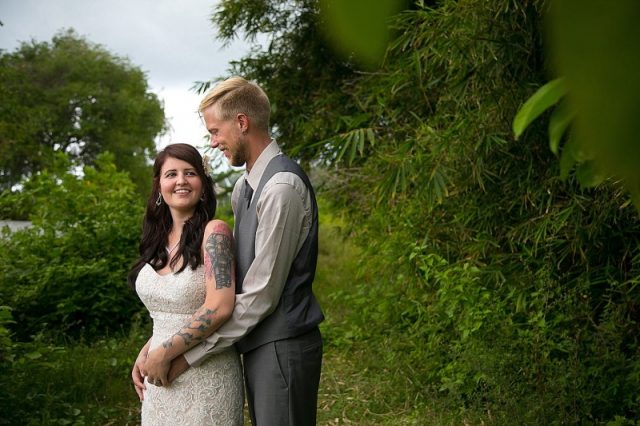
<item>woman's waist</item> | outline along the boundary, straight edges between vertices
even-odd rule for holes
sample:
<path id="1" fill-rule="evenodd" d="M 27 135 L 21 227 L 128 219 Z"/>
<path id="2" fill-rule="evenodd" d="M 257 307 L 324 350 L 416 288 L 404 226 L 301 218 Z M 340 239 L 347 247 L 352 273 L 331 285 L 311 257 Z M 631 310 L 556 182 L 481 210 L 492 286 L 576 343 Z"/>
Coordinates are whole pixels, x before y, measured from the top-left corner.
<path id="1" fill-rule="evenodd" d="M 163 313 L 156 312 L 151 315 L 153 322 L 153 333 L 151 341 L 151 347 L 155 347 L 158 346 L 171 337 L 182 330 L 190 321 L 193 315 L 189 314 Z"/>

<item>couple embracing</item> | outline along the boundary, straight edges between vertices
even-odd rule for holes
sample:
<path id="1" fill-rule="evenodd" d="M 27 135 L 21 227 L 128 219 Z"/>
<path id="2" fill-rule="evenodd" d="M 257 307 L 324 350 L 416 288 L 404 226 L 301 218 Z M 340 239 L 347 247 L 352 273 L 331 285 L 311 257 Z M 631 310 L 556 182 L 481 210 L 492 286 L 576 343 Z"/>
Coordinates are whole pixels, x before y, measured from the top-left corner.
<path id="1" fill-rule="evenodd" d="M 318 213 L 314 192 L 307 176 L 296 163 L 282 154 L 278 145 L 269 136 L 270 102 L 260 86 L 239 77 L 233 77 L 218 84 L 202 100 L 199 111 L 210 134 L 211 146 L 220 149 L 232 166 L 246 166 L 246 173 L 236 182 L 232 195 L 235 226 L 233 232 L 225 222 L 215 219 L 216 200 L 212 182 L 196 149 L 186 144 L 169 145 L 157 155 L 154 165 L 153 189 L 145 212 L 139 258 L 131 269 L 128 279 L 149 311 L 153 321 L 153 334 L 136 359 L 132 372 L 134 386 L 142 401 L 142 425 L 242 425 L 245 385 L 252 425 L 315 425 L 317 399 L 322 357 L 322 340 L 318 327 L 324 316 L 312 292 L 318 249 Z"/>

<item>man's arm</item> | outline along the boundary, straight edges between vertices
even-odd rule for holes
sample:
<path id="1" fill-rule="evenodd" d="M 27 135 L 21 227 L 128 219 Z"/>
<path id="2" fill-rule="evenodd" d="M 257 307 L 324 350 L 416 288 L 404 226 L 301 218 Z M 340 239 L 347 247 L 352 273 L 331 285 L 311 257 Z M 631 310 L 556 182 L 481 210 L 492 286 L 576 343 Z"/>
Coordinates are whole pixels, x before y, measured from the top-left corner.
<path id="1" fill-rule="evenodd" d="M 243 294 L 236 294 L 236 303 L 231 319 L 221 327 L 205 341 L 184 354 L 190 366 L 198 365 L 208 354 L 218 352 L 230 346 L 244 336 L 275 309 L 278 303 L 293 261 L 308 233 L 310 222 L 309 191 L 299 177 L 291 173 L 277 173 L 265 186 L 257 204 L 258 224 L 255 242 L 255 258 L 245 277 L 242 287 Z"/>
<path id="2" fill-rule="evenodd" d="M 167 379 L 169 383 L 173 382 L 176 378 L 182 374 L 190 368 L 190 366 L 183 355 L 179 355 L 179 356 L 175 358 L 171 361 L 171 365 L 168 374 Z"/>

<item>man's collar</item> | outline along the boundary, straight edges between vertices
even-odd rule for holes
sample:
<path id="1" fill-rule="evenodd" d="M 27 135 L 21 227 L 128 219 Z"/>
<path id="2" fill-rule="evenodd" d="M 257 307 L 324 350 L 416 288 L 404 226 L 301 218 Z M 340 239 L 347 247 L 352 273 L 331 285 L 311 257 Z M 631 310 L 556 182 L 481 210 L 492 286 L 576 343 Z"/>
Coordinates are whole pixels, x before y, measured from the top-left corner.
<path id="1" fill-rule="evenodd" d="M 269 162 L 277 155 L 281 154 L 281 150 L 276 141 L 272 140 L 270 144 L 264 149 L 253 165 L 249 173 L 245 173 L 245 177 L 249 184 L 255 191 Z"/>

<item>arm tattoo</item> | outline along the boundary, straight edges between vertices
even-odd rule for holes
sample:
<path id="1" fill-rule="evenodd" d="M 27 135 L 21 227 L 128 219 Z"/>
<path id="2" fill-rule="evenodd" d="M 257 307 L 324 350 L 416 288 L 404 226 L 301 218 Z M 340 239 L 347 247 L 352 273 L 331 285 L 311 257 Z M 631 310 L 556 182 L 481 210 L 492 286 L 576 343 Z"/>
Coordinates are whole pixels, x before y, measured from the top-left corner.
<path id="1" fill-rule="evenodd" d="M 232 268 L 233 258 L 232 243 L 231 239 L 228 235 L 220 233 L 212 233 L 207 240 L 205 248 L 206 250 L 207 265 L 206 272 L 208 278 L 215 277 L 216 289 L 227 288 L 231 287 L 232 279 Z"/>
<path id="2" fill-rule="evenodd" d="M 204 340 L 204 334 L 208 328 L 212 325 L 216 310 L 206 309 L 202 313 L 198 312 L 194 313 L 195 318 L 188 324 L 187 324 L 179 331 L 163 343 L 161 344 L 165 349 L 173 347 L 173 338 L 177 336 L 183 339 L 185 347 L 189 348 L 193 344 Z"/>

